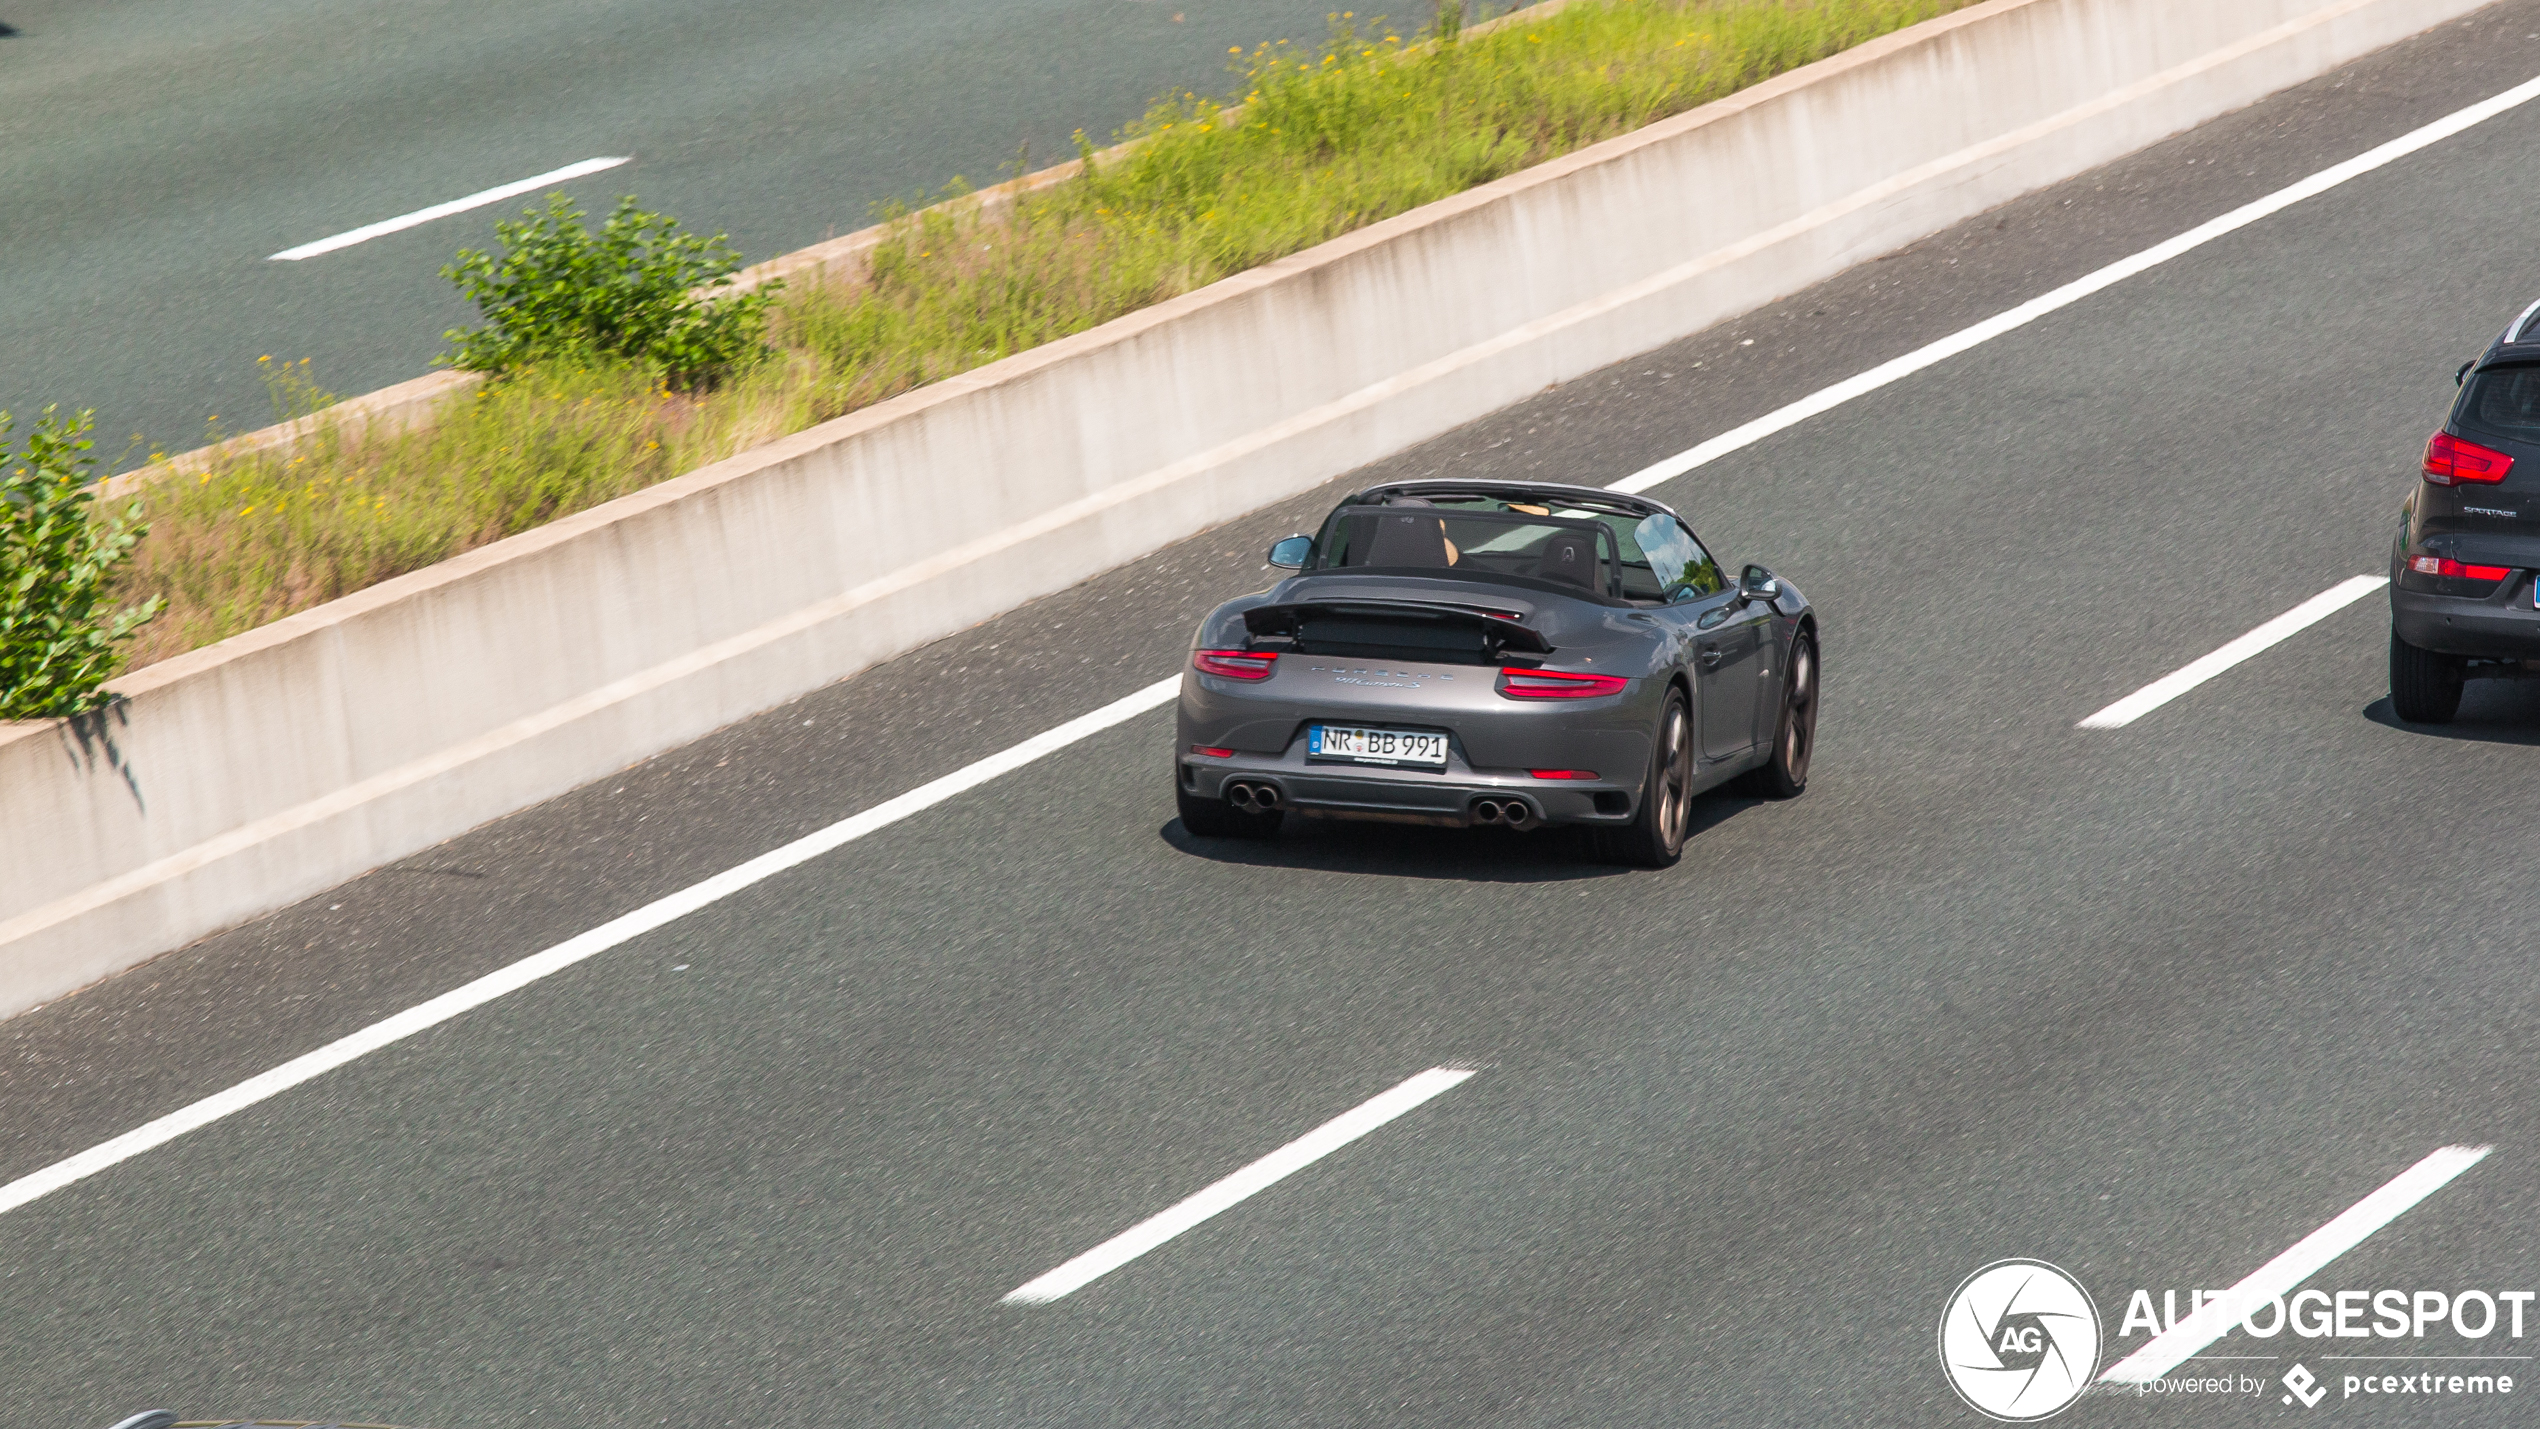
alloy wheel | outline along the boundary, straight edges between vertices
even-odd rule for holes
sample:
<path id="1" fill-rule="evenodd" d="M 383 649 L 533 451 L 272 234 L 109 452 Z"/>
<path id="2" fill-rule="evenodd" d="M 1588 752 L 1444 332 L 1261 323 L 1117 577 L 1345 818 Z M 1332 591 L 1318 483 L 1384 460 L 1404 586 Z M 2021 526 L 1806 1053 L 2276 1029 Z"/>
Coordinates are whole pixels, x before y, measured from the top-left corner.
<path id="1" fill-rule="evenodd" d="M 1683 704 L 1670 704 L 1663 736 L 1663 765 L 1660 818 L 1660 833 L 1669 849 L 1680 847 L 1687 836 L 1690 809 L 1691 755 L 1688 720 Z"/>
<path id="2" fill-rule="evenodd" d="M 1784 722 L 1783 764 L 1793 782 L 1804 784 L 1813 750 L 1816 688 L 1816 664 L 1813 644 L 1803 641 L 1795 649 L 1788 696 L 1789 710 Z"/>

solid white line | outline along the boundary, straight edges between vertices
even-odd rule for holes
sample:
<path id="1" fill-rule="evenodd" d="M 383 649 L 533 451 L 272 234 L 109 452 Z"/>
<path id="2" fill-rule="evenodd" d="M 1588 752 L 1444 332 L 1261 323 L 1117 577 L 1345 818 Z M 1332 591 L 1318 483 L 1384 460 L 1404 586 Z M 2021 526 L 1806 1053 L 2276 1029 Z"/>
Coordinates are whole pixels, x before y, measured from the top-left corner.
<path id="1" fill-rule="evenodd" d="M 1652 464 L 1615 483 L 1608 489 L 1641 492 L 1995 338 L 2296 204 L 2463 131 L 2540 96 L 2538 77 L 2431 123 L 2008 310 L 1709 439 L 1685 451 Z"/>
<path id="2" fill-rule="evenodd" d="M 2388 584 L 2387 576 L 2355 576 L 2315 596 L 2164 677 L 2080 720 L 2077 727 L 2088 729 L 2110 729 L 2122 727 L 2236 665 L 2260 653 Z"/>
<path id="3" fill-rule="evenodd" d="M 1178 674 L 610 921 L 84 1151 L 0 1186 L 0 1214 L 6 1212 L 424 1030 L 591 957 L 1089 737 L 1170 702 L 1179 689 Z"/>
<path id="4" fill-rule="evenodd" d="M 629 162 L 631 156 L 591 158 L 565 167 L 342 233 L 270 255 L 268 261 L 297 261 L 345 248 L 380 236 L 419 226 L 437 219 L 484 206 L 546 186 L 610 169 Z"/>
<path id="5" fill-rule="evenodd" d="M 1007 1304 L 1045 1304 L 1061 1298 L 1472 1077 L 1469 1069 L 1432 1068 L 1330 1121 L 1182 1201 L 1081 1254 L 1001 1297 Z"/>
<path id="6" fill-rule="evenodd" d="M 2112 1383 L 2149 1383 L 2162 1377 L 2249 1315 L 2300 1285 L 2304 1280 L 2488 1156 L 2491 1146 L 2452 1146 L 2439 1149 L 2297 1243 L 2108 1370 L 2100 1379 Z"/>

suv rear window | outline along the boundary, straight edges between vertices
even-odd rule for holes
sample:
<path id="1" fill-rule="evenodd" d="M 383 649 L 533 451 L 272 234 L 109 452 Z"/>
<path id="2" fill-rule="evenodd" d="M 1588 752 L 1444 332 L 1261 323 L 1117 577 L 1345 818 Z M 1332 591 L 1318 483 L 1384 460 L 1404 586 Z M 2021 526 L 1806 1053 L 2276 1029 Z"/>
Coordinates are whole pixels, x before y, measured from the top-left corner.
<path id="1" fill-rule="evenodd" d="M 2540 367 L 2524 366 L 2492 369 L 2471 376 L 2456 412 L 2456 421 L 2520 440 L 2540 442 Z"/>

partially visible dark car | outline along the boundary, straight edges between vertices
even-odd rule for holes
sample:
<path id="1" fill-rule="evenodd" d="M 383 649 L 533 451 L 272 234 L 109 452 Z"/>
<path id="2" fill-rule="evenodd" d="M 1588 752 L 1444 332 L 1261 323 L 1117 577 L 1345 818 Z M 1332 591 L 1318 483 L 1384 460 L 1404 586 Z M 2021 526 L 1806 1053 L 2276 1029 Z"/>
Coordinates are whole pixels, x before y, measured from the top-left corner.
<path id="1" fill-rule="evenodd" d="M 1696 795 L 1743 775 L 1762 793 L 1786 798 L 1804 790 L 1815 739 L 1818 617 L 1800 592 L 1757 565 L 1733 585 L 1692 530 L 1664 504 L 1589 487 L 1442 479 L 1371 487 L 1342 501 L 1315 535 L 1278 542 L 1269 561 L 1299 574 L 1217 608 L 1199 627 L 1180 694 L 1174 767 L 1178 808 L 1186 830 L 1201 836 L 1268 836 L 1288 814 L 1519 829 L 1574 824 L 1592 829 L 1606 858 L 1660 868 L 1680 857 Z"/>
<path id="2" fill-rule="evenodd" d="M 2428 440 L 2421 477 L 2407 500 L 2392 556 L 2390 690 L 2394 712 L 2405 721 L 2440 724 L 2454 718 L 2468 678 L 2529 673 L 2540 664 L 2540 605 L 2535 604 L 2535 572 L 2540 572 L 2540 303 L 2533 303 L 2478 357 L 2456 373 L 2460 389 L 2445 424 Z"/>

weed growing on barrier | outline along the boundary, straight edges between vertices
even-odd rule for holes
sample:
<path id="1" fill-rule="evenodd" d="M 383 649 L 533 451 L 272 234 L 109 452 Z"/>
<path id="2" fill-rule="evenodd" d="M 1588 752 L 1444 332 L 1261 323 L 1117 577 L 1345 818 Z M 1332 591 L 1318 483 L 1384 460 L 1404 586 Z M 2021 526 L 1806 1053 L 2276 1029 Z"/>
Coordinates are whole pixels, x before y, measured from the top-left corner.
<path id="1" fill-rule="evenodd" d="M 101 687 L 124 666 L 128 638 L 161 610 L 160 598 L 115 610 L 110 578 L 145 533 L 138 501 L 116 517 L 96 514 L 88 413 L 65 418 L 48 408 L 22 442 L 11 447 L 9 414 L 0 413 L 0 719 L 29 719 L 78 714 L 105 702 Z"/>
<path id="2" fill-rule="evenodd" d="M 311 359 L 278 363 L 268 354 L 258 359 L 258 375 L 268 390 L 276 424 L 288 423 L 335 405 L 339 399 L 316 383 L 310 371 Z"/>
<path id="3" fill-rule="evenodd" d="M 1122 136 L 1137 145 L 1125 159 L 1098 166 L 1081 135 L 1087 172 L 985 216 L 936 208 L 897 217 L 897 232 L 871 255 L 864 284 L 803 294 L 784 313 L 791 338 L 824 370 L 815 405 L 840 411 L 1073 333 L 1681 111 L 1961 4 L 1963 0 L 1609 0 L 1574 5 L 1538 21 L 1419 46 L 1341 13 L 1324 46 L 1268 45 L 1233 57 L 1240 88 L 1224 101 L 1184 92 L 1161 100 Z"/>
<path id="4" fill-rule="evenodd" d="M 441 361 L 466 369 L 500 375 L 537 362 L 627 359 L 656 363 L 673 386 L 692 387 L 716 378 L 758 352 L 775 284 L 730 297 L 705 298 L 700 291 L 729 285 L 740 259 L 721 233 L 708 238 L 681 232 L 675 218 L 642 210 L 629 194 L 594 234 L 565 194 L 551 194 L 545 209 L 496 226 L 501 255 L 465 249 L 441 272 L 481 309 L 485 324 L 444 334 L 455 346 Z"/>
<path id="5" fill-rule="evenodd" d="M 171 615 L 148 630 L 136 658 L 169 656 L 483 545 L 914 388 L 1083 330 L 1402 212 L 1679 112 L 1970 0 L 1583 0 L 1551 15 L 1488 30 L 1462 27 L 1462 5 L 1441 5 L 1437 32 L 1420 44 L 1344 13 L 1324 46 L 1268 45 L 1230 57 L 1238 87 L 1224 99 L 1170 95 L 1124 132 L 1130 153 L 993 209 L 941 206 L 897 213 L 862 270 L 828 286 L 803 286 L 764 303 L 769 349 L 743 345 L 710 389 L 683 388 L 699 362 L 600 340 L 510 346 L 510 374 L 415 434 L 325 434 L 284 456 L 243 456 L 153 491 L 156 533 L 119 576 L 122 590 L 167 594 Z M 572 307 L 523 315 L 523 333 L 581 322 Z"/>
<path id="6" fill-rule="evenodd" d="M 286 454 L 262 454 L 198 474 L 166 476 L 150 488 L 157 529 L 129 566 L 125 586 L 166 592 L 171 612 L 149 643 L 149 653 L 174 654 L 254 627 L 644 487 L 780 433 L 773 426 L 732 427 L 758 419 L 752 403 L 708 403 L 669 388 L 651 364 L 594 360 L 586 363 L 533 365 L 471 394 L 426 430 L 373 438 L 325 428 Z"/>

